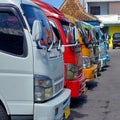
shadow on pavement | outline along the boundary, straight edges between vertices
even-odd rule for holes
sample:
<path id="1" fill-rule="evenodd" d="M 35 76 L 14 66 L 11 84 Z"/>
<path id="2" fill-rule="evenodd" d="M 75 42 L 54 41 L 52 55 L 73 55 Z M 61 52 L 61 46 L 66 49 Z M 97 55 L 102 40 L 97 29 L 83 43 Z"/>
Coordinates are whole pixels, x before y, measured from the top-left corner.
<path id="1" fill-rule="evenodd" d="M 90 89 L 91 91 L 96 87 L 98 86 L 98 82 L 96 81 L 92 81 L 88 83 L 86 83 L 86 85 L 89 91 Z"/>
<path id="2" fill-rule="evenodd" d="M 107 68 L 111 66 L 110 65 L 107 65 L 103 68 Z"/>
<path id="3" fill-rule="evenodd" d="M 100 71 L 99 73 L 98 71 L 97 76 L 100 77 L 101 75 Z"/>
<path id="4" fill-rule="evenodd" d="M 70 106 L 71 108 L 71 112 L 70 117 L 71 119 L 69 120 L 74 120 L 74 118 L 82 118 L 89 115 L 85 114 L 81 114 L 79 110 L 79 112 L 76 111 L 76 107 L 78 109 L 82 107 L 87 101 L 87 95 L 83 95 L 78 98 L 74 98 L 74 100 L 72 97 Z"/>
<path id="5" fill-rule="evenodd" d="M 79 112 L 72 110 L 71 111 L 70 119 L 71 118 L 70 120 L 74 120 L 74 118 L 81 118 L 81 119 L 88 116 L 88 114 L 82 114 Z"/>
<path id="6" fill-rule="evenodd" d="M 105 68 L 102 68 L 101 72 L 103 72 L 107 70 L 107 67 L 103 67 Z"/>
<path id="7" fill-rule="evenodd" d="M 82 107 L 84 103 L 85 104 L 87 101 L 87 95 L 83 95 L 78 98 L 72 98 L 71 101 L 70 107 L 73 108 Z"/>

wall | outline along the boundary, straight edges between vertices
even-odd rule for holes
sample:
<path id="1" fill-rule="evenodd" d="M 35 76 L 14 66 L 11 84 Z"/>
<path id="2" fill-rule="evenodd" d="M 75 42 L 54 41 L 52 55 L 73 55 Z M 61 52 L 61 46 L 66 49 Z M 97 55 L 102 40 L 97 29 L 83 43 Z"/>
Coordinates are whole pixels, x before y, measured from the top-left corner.
<path id="1" fill-rule="evenodd" d="M 112 47 L 112 37 L 114 32 L 120 32 L 120 26 L 110 26 L 109 29 L 109 33 L 111 37 L 110 42 L 110 47 Z"/>
<path id="2" fill-rule="evenodd" d="M 109 14 L 116 14 L 120 15 L 120 2 L 110 2 L 109 5 Z"/>
<path id="3" fill-rule="evenodd" d="M 105 15 L 108 14 L 109 10 L 108 12 L 108 3 L 104 2 L 100 3 L 102 2 L 95 2 L 97 3 L 91 2 L 89 2 L 88 5 L 88 10 L 90 13 L 90 7 L 93 6 L 100 6 L 100 13 L 101 15 Z"/>
<path id="4" fill-rule="evenodd" d="M 113 2 L 117 1 L 120 2 L 120 0 L 84 0 L 82 1 L 91 2 Z"/>

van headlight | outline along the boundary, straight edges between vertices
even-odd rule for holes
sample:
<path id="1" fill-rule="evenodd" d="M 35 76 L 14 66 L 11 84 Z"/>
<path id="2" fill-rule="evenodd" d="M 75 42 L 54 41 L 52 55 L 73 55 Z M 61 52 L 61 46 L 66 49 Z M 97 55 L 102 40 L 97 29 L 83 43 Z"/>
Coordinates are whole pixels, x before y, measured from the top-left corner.
<path id="1" fill-rule="evenodd" d="M 80 75 L 79 74 L 80 67 L 76 66 L 72 64 L 67 64 L 66 67 L 66 79 L 69 80 L 77 79 Z"/>
<path id="2" fill-rule="evenodd" d="M 83 68 L 89 68 L 91 66 L 91 62 L 90 57 L 86 56 L 82 56 L 83 64 Z"/>
<path id="3" fill-rule="evenodd" d="M 52 81 L 49 77 L 45 76 L 38 75 L 34 75 L 34 101 L 37 102 L 41 102 L 45 101 L 49 99 L 53 96 L 53 92 Z"/>

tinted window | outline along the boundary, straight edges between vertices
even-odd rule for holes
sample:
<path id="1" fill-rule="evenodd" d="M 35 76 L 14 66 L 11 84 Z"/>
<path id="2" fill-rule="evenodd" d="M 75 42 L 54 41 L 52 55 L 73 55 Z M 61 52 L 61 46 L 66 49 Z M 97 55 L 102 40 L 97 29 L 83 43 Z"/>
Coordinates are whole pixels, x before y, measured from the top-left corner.
<path id="1" fill-rule="evenodd" d="M 94 15 L 100 15 L 100 6 L 94 6 L 90 7 L 90 13 Z"/>
<path id="2" fill-rule="evenodd" d="M 22 26 L 18 18 L 11 12 L 0 12 L 0 50 L 6 52 L 10 54 L 18 55 L 22 55 L 24 54 L 23 50 L 24 52 L 23 48 L 24 36 Z"/>
<path id="3" fill-rule="evenodd" d="M 33 27 L 34 20 L 39 20 L 41 22 L 42 28 L 42 37 L 41 38 L 42 42 L 40 43 L 44 43 L 42 44 L 46 45 L 44 44 L 49 45 L 53 42 L 52 41 L 53 38 L 50 26 L 46 17 L 43 11 L 40 9 L 36 7 L 25 5 L 22 6 L 26 17 L 28 21 L 29 25 L 32 31 L 32 25 Z"/>
<path id="4" fill-rule="evenodd" d="M 67 41 L 70 45 L 71 44 L 75 43 L 75 41 L 73 37 L 73 30 L 71 26 L 69 25 L 71 24 L 66 24 L 66 23 L 61 21 L 62 27 L 66 36 L 66 43 Z"/>
<path id="5" fill-rule="evenodd" d="M 115 33 L 113 36 L 116 38 L 120 38 L 120 33 Z"/>
<path id="6" fill-rule="evenodd" d="M 88 42 L 89 36 L 89 31 L 85 29 L 84 28 L 82 25 L 82 23 L 78 22 L 76 22 L 77 27 L 80 32 L 80 33 L 82 37 L 82 39 L 84 43 L 86 46 L 87 47 L 88 47 L 89 41 Z"/>

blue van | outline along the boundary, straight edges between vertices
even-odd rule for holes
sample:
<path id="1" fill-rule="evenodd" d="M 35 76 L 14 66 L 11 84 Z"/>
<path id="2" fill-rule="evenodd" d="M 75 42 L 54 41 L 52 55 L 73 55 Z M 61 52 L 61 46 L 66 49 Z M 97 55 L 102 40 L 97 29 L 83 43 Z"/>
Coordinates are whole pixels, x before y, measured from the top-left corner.
<path id="1" fill-rule="evenodd" d="M 100 28 L 96 26 L 94 26 L 94 28 L 96 32 L 95 31 L 95 36 L 98 41 L 99 55 L 99 59 L 101 67 L 101 69 L 104 67 L 109 65 L 110 60 L 110 56 L 107 50 L 108 50 L 107 44 L 107 40 L 104 35 Z"/>

